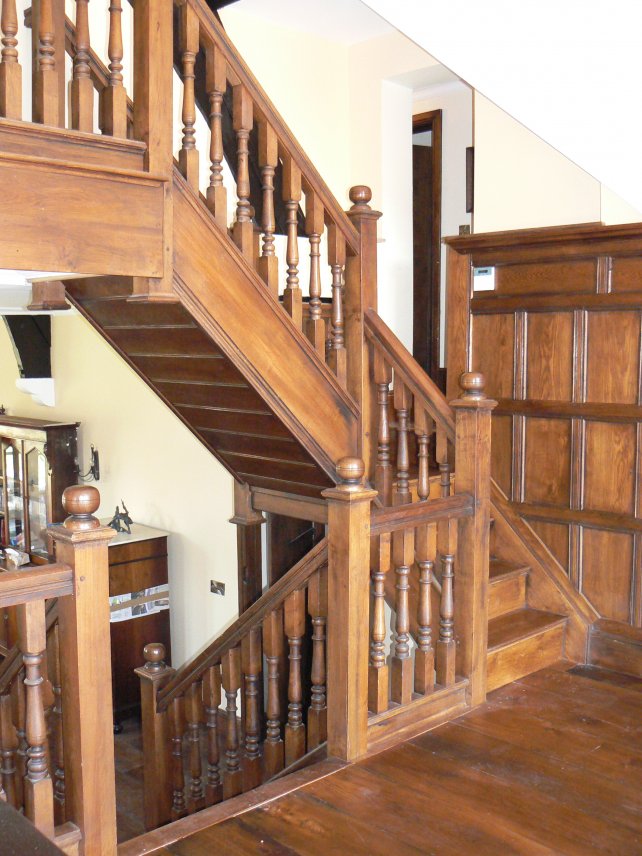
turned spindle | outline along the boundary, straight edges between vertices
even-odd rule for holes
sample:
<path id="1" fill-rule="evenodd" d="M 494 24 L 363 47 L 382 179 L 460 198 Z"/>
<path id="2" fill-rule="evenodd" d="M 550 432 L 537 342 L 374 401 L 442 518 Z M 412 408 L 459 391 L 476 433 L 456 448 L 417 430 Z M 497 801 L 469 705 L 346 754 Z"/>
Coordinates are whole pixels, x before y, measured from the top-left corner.
<path id="1" fill-rule="evenodd" d="M 37 67 L 34 83 L 33 116 L 34 122 L 50 125 L 57 126 L 60 120 L 58 98 L 58 72 L 56 68 L 54 41 L 55 37 L 53 11 L 53 0 L 41 0 L 38 27 L 38 40 Z"/>
<path id="2" fill-rule="evenodd" d="M 15 762 L 18 745 L 17 735 L 12 718 L 12 701 L 10 694 L 0 695 L 0 772 L 2 784 L 8 802 L 16 808 L 21 808 L 17 798 L 16 775 L 16 766 Z"/>
<path id="3" fill-rule="evenodd" d="M 308 711 L 307 730 L 307 750 L 312 750 L 325 741 L 327 733 L 326 670 L 326 628 L 328 611 L 327 590 L 327 568 L 322 568 L 311 577 L 308 586 L 308 612 L 312 625 L 311 701 Z"/>
<path id="4" fill-rule="evenodd" d="M 204 806 L 205 793 L 204 788 L 201 755 L 200 726 L 203 719 L 202 692 L 202 681 L 195 681 L 186 692 L 186 708 L 187 738 L 189 749 L 190 792 L 191 809 L 198 810 Z"/>
<path id="5" fill-rule="evenodd" d="M 264 745 L 265 776 L 269 779 L 284 768 L 284 746 L 281 734 L 280 680 L 279 665 L 283 658 L 284 646 L 283 613 L 281 609 L 275 609 L 263 620 L 263 636 L 264 648 L 267 666 L 267 708 L 266 738 Z"/>
<path id="6" fill-rule="evenodd" d="M 412 395 L 401 379 L 395 376 L 393 395 L 397 421 L 397 480 L 395 494 L 393 500 L 395 506 L 411 502 L 411 496 L 409 484 L 409 443 L 408 439 L 410 411 L 412 404 Z"/>
<path id="7" fill-rule="evenodd" d="M 233 125 L 237 140 L 237 197 L 236 218 L 233 228 L 233 238 L 236 244 L 246 258 L 252 262 L 254 254 L 254 236 L 252 219 L 250 209 L 249 138 L 253 125 L 253 103 L 248 91 L 241 83 L 233 87 Z"/>
<path id="8" fill-rule="evenodd" d="M 261 754 L 260 749 L 261 727 L 261 717 L 263 706 L 260 677 L 262 670 L 261 628 L 257 627 L 252 629 L 242 641 L 242 670 L 244 677 L 245 701 L 245 755 L 243 767 L 243 790 L 246 791 L 258 786 L 261 782 Z"/>
<path id="9" fill-rule="evenodd" d="M 221 699 L 221 677 L 219 664 L 208 668 L 203 677 L 203 701 L 205 713 L 205 723 L 207 739 L 207 761 L 206 800 L 207 806 L 220 802 L 222 798 L 222 783 L 220 771 L 220 761 L 218 739 L 218 711 Z"/>
<path id="10" fill-rule="evenodd" d="M 182 106 L 182 142 L 179 154 L 179 169 L 194 192 L 198 192 L 199 184 L 199 156 L 196 146 L 195 126 L 196 118 L 195 91 L 195 66 L 196 58 L 199 48 L 199 22 L 193 7 L 188 3 L 184 3 L 180 8 L 180 37 L 182 56 L 183 99 Z"/>
<path id="11" fill-rule="evenodd" d="M 279 287 L 278 278 L 278 260 L 275 253 L 274 238 L 275 223 L 274 200 L 274 180 L 275 172 L 278 162 L 278 139 L 274 130 L 270 124 L 263 120 L 259 125 L 259 164 L 261 171 L 262 193 L 262 219 L 263 241 L 262 250 L 258 269 L 260 275 L 266 284 L 270 294 L 278 300 Z"/>
<path id="12" fill-rule="evenodd" d="M 184 696 L 178 696 L 172 700 L 169 710 L 171 750 L 172 790 L 172 811 L 174 818 L 183 817 L 187 811 L 187 805 L 185 797 L 185 782 L 183 760 L 183 738 L 185 727 Z"/>
<path id="13" fill-rule="evenodd" d="M 2 11 L 0 21 L 0 26 L 2 30 L 2 45 L 0 67 L 0 116 L 10 119 L 22 119 L 22 70 L 18 60 L 17 40 L 18 22 L 15 0 L 2 0 Z"/>
<path id="14" fill-rule="evenodd" d="M 206 54 L 206 85 L 209 101 L 209 113 L 211 137 L 209 154 L 210 160 L 210 182 L 206 195 L 208 207 L 214 216 L 217 223 L 223 229 L 227 229 L 227 191 L 223 182 L 223 165 L 224 155 L 222 131 L 222 104 L 227 84 L 226 73 L 226 61 L 222 52 L 214 46 L 208 46 Z"/>
<path id="15" fill-rule="evenodd" d="M 226 737 L 225 770 L 223 792 L 225 800 L 242 792 L 242 777 L 239 754 L 239 741 L 237 717 L 237 695 L 241 685 L 241 648 L 237 646 L 226 653 L 222 658 L 222 684 L 226 699 Z"/>
<path id="16" fill-rule="evenodd" d="M 437 678 L 438 683 L 443 686 L 451 686 L 455 681 L 455 657 L 456 653 L 454 631 L 454 593 L 453 589 L 454 573 L 454 555 L 448 554 L 441 557 L 442 568 L 439 637 L 436 648 Z"/>
<path id="17" fill-rule="evenodd" d="M 344 279 L 346 260 L 346 244 L 345 239 L 333 222 L 328 229 L 328 261 L 331 267 L 332 283 L 332 320 L 329 359 L 330 366 L 335 373 L 341 385 L 345 388 L 347 384 L 347 352 L 345 342 L 344 302 Z"/>
<path id="18" fill-rule="evenodd" d="M 121 138 L 127 138 L 127 95 L 123 83 L 123 67 L 122 62 L 124 54 L 122 31 L 122 0 L 110 0 L 109 11 L 109 39 L 108 43 L 109 71 L 108 85 L 101 91 L 100 100 L 101 130 L 105 134 Z"/>
<path id="19" fill-rule="evenodd" d="M 307 327 L 307 334 L 315 349 L 324 358 L 326 337 L 325 330 L 325 322 L 322 317 L 321 300 L 320 245 L 322 234 L 324 230 L 324 207 L 315 191 L 309 190 L 306 194 L 306 231 L 310 245 L 309 313 L 309 319 Z"/>
<path id="20" fill-rule="evenodd" d="M 395 627 L 393 652 L 391 658 L 392 681 L 391 686 L 391 699 L 398 704 L 407 704 L 412 700 L 413 684 L 413 666 L 410 649 L 409 576 L 414 560 L 414 529 L 406 529 L 393 533 L 393 563 L 397 580 L 395 590 Z"/>
<path id="21" fill-rule="evenodd" d="M 284 626 L 289 648 L 288 717 L 285 729 L 285 763 L 287 767 L 305 754 L 306 744 L 306 733 L 303 721 L 301 651 L 305 627 L 305 590 L 300 590 L 292 593 L 286 599 L 284 609 Z"/>
<path id="22" fill-rule="evenodd" d="M 298 238 L 298 214 L 301 197 L 301 172 L 290 156 L 286 156 L 283 161 L 283 199 L 286 207 L 287 243 L 286 250 L 287 272 L 287 280 L 283 298 L 283 305 L 297 328 L 302 330 L 302 293 L 299 285 L 298 268 L 299 261 Z"/>
<path id="23" fill-rule="evenodd" d="M 378 418 L 377 441 L 377 458 L 375 472 L 375 486 L 384 505 L 392 505 L 392 487 L 391 440 L 389 410 L 389 388 L 392 381 L 392 368 L 385 360 L 379 350 L 374 348 L 374 375 L 377 392 L 377 410 Z"/>
<path id="24" fill-rule="evenodd" d="M 389 698 L 389 669 L 387 664 L 385 647 L 386 631 L 385 596 L 385 578 L 390 569 L 390 559 L 391 537 L 389 533 L 385 533 L 373 539 L 371 550 L 371 574 L 373 593 L 373 611 L 368 678 L 368 709 L 373 713 L 380 713 L 388 709 Z"/>
<path id="25" fill-rule="evenodd" d="M 73 60 L 73 76 L 70 93 L 71 105 L 71 124 L 73 129 L 91 133 L 94 129 L 94 90 L 90 67 L 90 39 L 88 9 L 88 0 L 76 0 L 76 48 Z"/>

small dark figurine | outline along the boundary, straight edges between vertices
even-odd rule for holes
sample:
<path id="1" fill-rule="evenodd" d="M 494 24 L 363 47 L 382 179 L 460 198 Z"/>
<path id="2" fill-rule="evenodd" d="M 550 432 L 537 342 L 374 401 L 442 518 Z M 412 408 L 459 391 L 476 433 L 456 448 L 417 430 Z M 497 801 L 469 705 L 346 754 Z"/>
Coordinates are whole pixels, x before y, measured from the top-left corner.
<path id="1" fill-rule="evenodd" d="M 116 507 L 115 514 L 109 524 L 110 527 L 114 528 L 116 532 L 127 532 L 127 534 L 131 534 L 131 525 L 133 522 L 130 516 L 127 508 L 123 500 L 121 498 L 121 503 L 123 506 L 123 512 L 120 512 L 118 504 Z"/>

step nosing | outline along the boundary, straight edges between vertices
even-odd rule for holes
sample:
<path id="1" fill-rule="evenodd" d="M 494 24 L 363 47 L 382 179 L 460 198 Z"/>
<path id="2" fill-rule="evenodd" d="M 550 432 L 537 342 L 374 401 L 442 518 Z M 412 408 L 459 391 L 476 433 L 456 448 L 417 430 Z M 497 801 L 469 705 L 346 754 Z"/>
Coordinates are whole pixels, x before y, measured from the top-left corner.
<path id="1" fill-rule="evenodd" d="M 496 652 L 519 643 L 547 633 L 563 624 L 567 621 L 567 616 L 559 616 L 551 614 L 551 620 L 545 624 L 536 628 L 528 629 L 518 634 L 513 634 L 506 638 L 492 645 L 488 645 L 488 653 Z M 490 620 L 489 624 L 506 616 L 502 615 Z M 518 609 L 516 612 L 522 611 Z M 514 613 L 506 613 L 509 615 Z"/>

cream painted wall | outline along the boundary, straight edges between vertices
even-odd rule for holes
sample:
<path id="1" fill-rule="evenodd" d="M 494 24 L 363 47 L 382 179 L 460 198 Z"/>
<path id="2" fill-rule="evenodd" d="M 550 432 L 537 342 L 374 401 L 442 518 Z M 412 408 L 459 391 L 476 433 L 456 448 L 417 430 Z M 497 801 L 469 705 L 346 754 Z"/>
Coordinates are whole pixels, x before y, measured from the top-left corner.
<path id="1" fill-rule="evenodd" d="M 30 397 L 14 388 L 18 372 L 6 327 L 0 320 L 0 404 L 4 404 L 9 414 L 42 418 L 80 421 L 80 464 L 83 472 L 88 470 L 89 446 L 92 442 L 100 452 L 101 478 L 97 485 L 101 494 L 100 516 L 112 517 L 115 505 L 124 499 L 135 521 L 168 530 L 173 663 L 178 666 L 224 628 L 237 614 L 236 528 L 227 521 L 233 514 L 232 478 L 142 381 L 80 316 L 57 316 L 52 319 L 52 369 L 56 390 L 56 408 L 37 406 Z M 209 579 L 217 579 L 226 583 L 225 598 L 209 593 Z"/>

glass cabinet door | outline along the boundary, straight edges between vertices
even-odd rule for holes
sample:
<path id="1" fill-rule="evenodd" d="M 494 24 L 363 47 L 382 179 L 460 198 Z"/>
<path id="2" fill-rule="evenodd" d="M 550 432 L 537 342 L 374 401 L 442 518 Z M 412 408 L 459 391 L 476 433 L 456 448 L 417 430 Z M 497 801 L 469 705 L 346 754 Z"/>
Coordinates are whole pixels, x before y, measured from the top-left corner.
<path id="1" fill-rule="evenodd" d="M 29 541 L 28 552 L 47 556 L 46 540 L 47 520 L 47 473 L 48 465 L 44 451 L 44 443 L 27 443 L 26 448 L 25 461 L 28 508 L 27 513 L 29 525 Z"/>
<path id="2" fill-rule="evenodd" d="M 22 441 L 8 440 L 4 450 L 4 470 L 6 485 L 7 506 L 6 511 L 6 530 L 8 545 L 23 550 L 25 549 L 25 521 L 22 488 Z"/>

